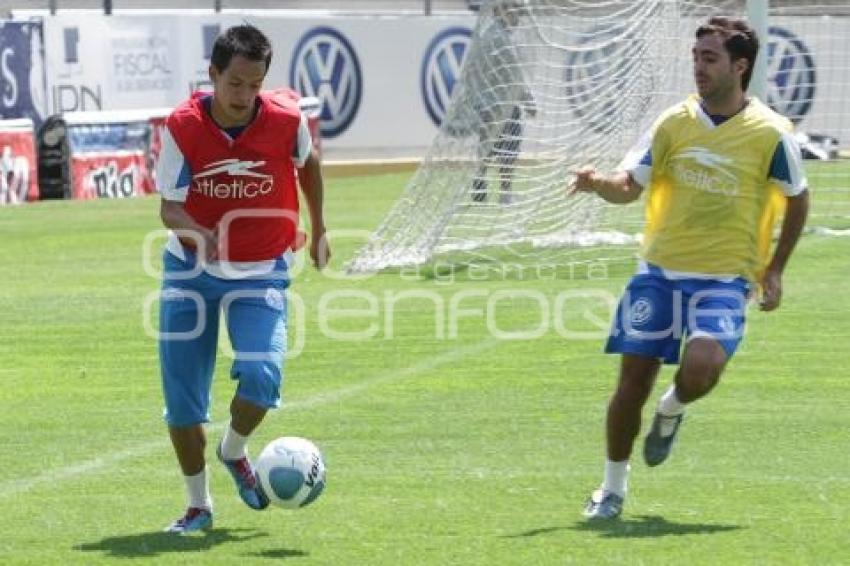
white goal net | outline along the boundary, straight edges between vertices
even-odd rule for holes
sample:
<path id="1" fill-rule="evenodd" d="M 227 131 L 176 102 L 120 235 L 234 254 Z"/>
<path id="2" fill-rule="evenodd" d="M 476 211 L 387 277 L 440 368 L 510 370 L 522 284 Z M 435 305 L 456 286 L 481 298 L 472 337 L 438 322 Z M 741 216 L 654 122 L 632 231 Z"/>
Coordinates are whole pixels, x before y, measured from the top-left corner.
<path id="1" fill-rule="evenodd" d="M 565 199 L 565 189 L 577 167 L 591 163 L 601 170 L 612 170 L 660 112 L 694 90 L 690 50 L 697 25 L 712 15 L 746 16 L 748 6 L 742 1 L 697 2 L 684 0 L 485 0 L 451 105 L 430 150 L 394 207 L 367 243 L 349 263 L 349 271 L 361 272 L 428 263 L 542 262 L 555 264 L 632 258 L 642 229 L 643 205 L 613 206 L 589 195 Z M 847 86 L 850 64 L 850 2 L 787 2 L 773 2 L 765 13 L 768 39 L 762 38 L 761 57 L 768 55 L 763 97 L 806 133 L 807 168 L 814 195 L 814 222 L 835 228 L 850 227 L 850 162 L 841 162 L 842 149 L 850 146 L 850 90 Z"/>

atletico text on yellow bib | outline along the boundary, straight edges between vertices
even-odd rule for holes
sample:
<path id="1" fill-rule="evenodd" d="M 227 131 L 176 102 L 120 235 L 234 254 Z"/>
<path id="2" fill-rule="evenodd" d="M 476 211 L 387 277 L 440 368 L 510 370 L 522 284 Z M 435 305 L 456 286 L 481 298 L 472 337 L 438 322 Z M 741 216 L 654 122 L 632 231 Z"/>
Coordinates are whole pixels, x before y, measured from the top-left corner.
<path id="1" fill-rule="evenodd" d="M 791 123 L 753 97 L 743 110 L 720 125 L 712 125 L 701 112 L 698 99 L 693 96 L 664 113 L 656 122 L 651 148 L 653 165 L 646 206 L 646 225 L 641 253 L 645 260 L 669 270 L 707 274 L 740 275 L 755 282 L 768 262 L 773 227 L 783 209 L 785 199 L 778 187 L 768 180 L 771 159 L 783 133 L 792 131 Z"/>

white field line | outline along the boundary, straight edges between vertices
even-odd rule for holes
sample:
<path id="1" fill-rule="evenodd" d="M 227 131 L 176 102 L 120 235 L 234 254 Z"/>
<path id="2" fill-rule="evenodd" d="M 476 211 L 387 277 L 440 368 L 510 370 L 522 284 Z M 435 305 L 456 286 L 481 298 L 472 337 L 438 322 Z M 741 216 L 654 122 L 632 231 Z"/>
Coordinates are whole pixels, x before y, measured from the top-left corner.
<path id="1" fill-rule="evenodd" d="M 415 377 L 424 372 L 487 350 L 495 346 L 500 341 L 491 337 L 471 345 L 458 347 L 444 352 L 434 357 L 423 360 L 406 368 L 383 373 L 346 387 L 308 397 L 302 400 L 283 404 L 281 410 L 288 412 L 310 409 L 321 405 L 333 403 L 360 393 L 374 387 Z M 107 455 L 97 457 L 74 464 L 47 471 L 30 478 L 10 480 L 0 484 L 0 499 L 27 492 L 43 484 L 52 484 L 108 469 L 128 460 L 144 456 L 168 446 L 167 435 L 164 430 L 162 436 Z M 230 419 L 211 424 L 207 428 L 208 432 L 216 433 L 223 431 Z"/>

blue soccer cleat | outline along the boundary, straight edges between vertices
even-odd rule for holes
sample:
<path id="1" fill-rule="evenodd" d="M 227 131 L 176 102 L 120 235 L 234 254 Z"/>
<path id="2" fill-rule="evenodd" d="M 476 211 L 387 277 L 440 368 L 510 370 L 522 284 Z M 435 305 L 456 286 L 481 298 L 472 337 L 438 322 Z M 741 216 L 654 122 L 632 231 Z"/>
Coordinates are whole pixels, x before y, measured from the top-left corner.
<path id="1" fill-rule="evenodd" d="M 252 465 L 248 458 L 244 457 L 234 460 L 228 460 L 223 457 L 221 451 L 220 443 L 217 449 L 217 457 L 225 466 L 230 473 L 236 485 L 240 497 L 246 505 L 255 510 L 262 510 L 269 506 L 269 500 L 263 491 Z"/>
<path id="2" fill-rule="evenodd" d="M 645 461 L 648 466 L 656 466 L 664 462 L 669 455 L 681 424 L 684 414 L 672 416 L 665 416 L 656 412 L 650 431 L 645 438 L 643 452 Z"/>
<path id="3" fill-rule="evenodd" d="M 165 532 L 178 534 L 182 535 L 198 531 L 207 531 L 211 529 L 213 525 L 213 516 L 210 510 L 202 508 L 190 507 L 184 516 L 175 521 L 165 529 Z"/>
<path id="4" fill-rule="evenodd" d="M 624 502 L 624 498 L 612 492 L 606 491 L 601 488 L 593 492 L 587 503 L 583 513 L 586 518 L 592 520 L 609 520 L 618 518 L 622 512 Z"/>

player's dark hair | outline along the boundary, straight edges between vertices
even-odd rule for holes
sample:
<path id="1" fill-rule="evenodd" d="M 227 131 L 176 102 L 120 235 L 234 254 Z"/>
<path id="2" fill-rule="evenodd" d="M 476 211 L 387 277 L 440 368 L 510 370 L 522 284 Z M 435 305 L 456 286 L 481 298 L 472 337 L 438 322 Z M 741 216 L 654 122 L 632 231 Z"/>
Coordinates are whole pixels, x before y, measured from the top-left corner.
<path id="1" fill-rule="evenodd" d="M 759 40 L 755 32 L 745 20 L 718 16 L 710 19 L 696 30 L 696 35 L 698 39 L 706 35 L 717 34 L 722 38 L 724 47 L 730 55 L 731 60 L 746 59 L 748 63 L 748 67 L 742 76 L 742 87 L 744 91 L 748 88 L 759 49 Z"/>
<path id="2" fill-rule="evenodd" d="M 272 56 L 272 47 L 267 37 L 257 28 L 248 24 L 230 27 L 217 37 L 214 43 L 211 55 L 211 64 L 221 72 L 225 70 L 233 57 L 238 55 L 252 61 L 264 61 L 268 70 Z"/>

